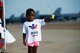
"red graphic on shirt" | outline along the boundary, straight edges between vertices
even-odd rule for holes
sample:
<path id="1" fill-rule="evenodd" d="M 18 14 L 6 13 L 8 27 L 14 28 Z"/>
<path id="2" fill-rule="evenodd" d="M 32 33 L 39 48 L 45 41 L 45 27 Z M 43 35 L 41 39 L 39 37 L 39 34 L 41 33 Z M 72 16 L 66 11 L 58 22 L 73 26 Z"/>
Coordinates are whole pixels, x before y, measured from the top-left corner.
<path id="1" fill-rule="evenodd" d="M 36 29 L 37 28 L 37 24 L 35 25 L 36 24 L 32 24 L 32 26 L 28 26 L 32 29 Z"/>

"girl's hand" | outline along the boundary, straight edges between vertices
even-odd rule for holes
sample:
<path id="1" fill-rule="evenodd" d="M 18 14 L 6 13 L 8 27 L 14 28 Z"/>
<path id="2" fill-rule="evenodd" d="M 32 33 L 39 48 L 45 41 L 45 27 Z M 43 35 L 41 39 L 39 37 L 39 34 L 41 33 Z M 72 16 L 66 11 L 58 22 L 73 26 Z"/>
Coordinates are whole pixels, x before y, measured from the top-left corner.
<path id="1" fill-rule="evenodd" d="M 23 42 L 23 45 L 26 46 L 26 42 Z"/>

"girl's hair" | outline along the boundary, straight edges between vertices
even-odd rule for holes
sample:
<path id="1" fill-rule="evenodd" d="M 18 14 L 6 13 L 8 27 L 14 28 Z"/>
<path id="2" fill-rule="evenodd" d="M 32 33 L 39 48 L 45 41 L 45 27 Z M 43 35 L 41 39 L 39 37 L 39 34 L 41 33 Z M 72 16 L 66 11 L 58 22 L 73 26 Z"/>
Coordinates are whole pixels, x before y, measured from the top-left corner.
<path id="1" fill-rule="evenodd" d="M 30 12 L 34 12 L 35 14 L 35 11 L 31 8 L 30 8 L 26 10 L 26 17 Z"/>

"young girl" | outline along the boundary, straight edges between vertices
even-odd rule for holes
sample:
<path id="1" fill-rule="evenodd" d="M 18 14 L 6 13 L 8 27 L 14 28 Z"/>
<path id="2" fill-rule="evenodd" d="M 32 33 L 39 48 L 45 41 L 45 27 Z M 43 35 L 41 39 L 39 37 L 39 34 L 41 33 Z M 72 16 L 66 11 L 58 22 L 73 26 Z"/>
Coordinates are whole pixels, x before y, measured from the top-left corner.
<path id="1" fill-rule="evenodd" d="M 46 21 L 49 21 L 53 18 L 48 17 L 50 18 L 42 19 L 34 19 L 35 15 L 35 11 L 34 10 L 30 8 L 30 10 L 29 8 L 26 12 L 26 19 L 28 19 L 25 23 L 24 21 L 23 28 L 23 43 L 26 47 L 27 44 L 28 48 L 28 53 L 37 53 L 37 48 L 39 45 L 39 41 L 41 41 L 42 40 L 41 35 L 41 27 L 43 24 L 44 26 Z"/>

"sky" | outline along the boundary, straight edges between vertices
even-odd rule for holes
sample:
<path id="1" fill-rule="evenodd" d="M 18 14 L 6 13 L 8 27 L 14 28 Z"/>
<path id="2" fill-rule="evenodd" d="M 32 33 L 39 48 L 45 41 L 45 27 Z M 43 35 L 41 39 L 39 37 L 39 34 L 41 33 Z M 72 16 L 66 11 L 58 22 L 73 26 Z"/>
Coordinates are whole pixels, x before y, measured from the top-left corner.
<path id="1" fill-rule="evenodd" d="M 8 18 L 12 15 L 19 16 L 23 13 L 25 13 L 28 8 L 32 8 L 36 11 L 39 11 L 39 14 L 50 14 L 54 13 L 57 8 L 61 7 L 62 9 L 61 13 L 76 13 L 80 12 L 80 0 L 6 0 L 5 3 L 5 7 L 6 11 L 5 9 L 6 13 L 5 11 L 6 15 L 6 18 Z"/>

